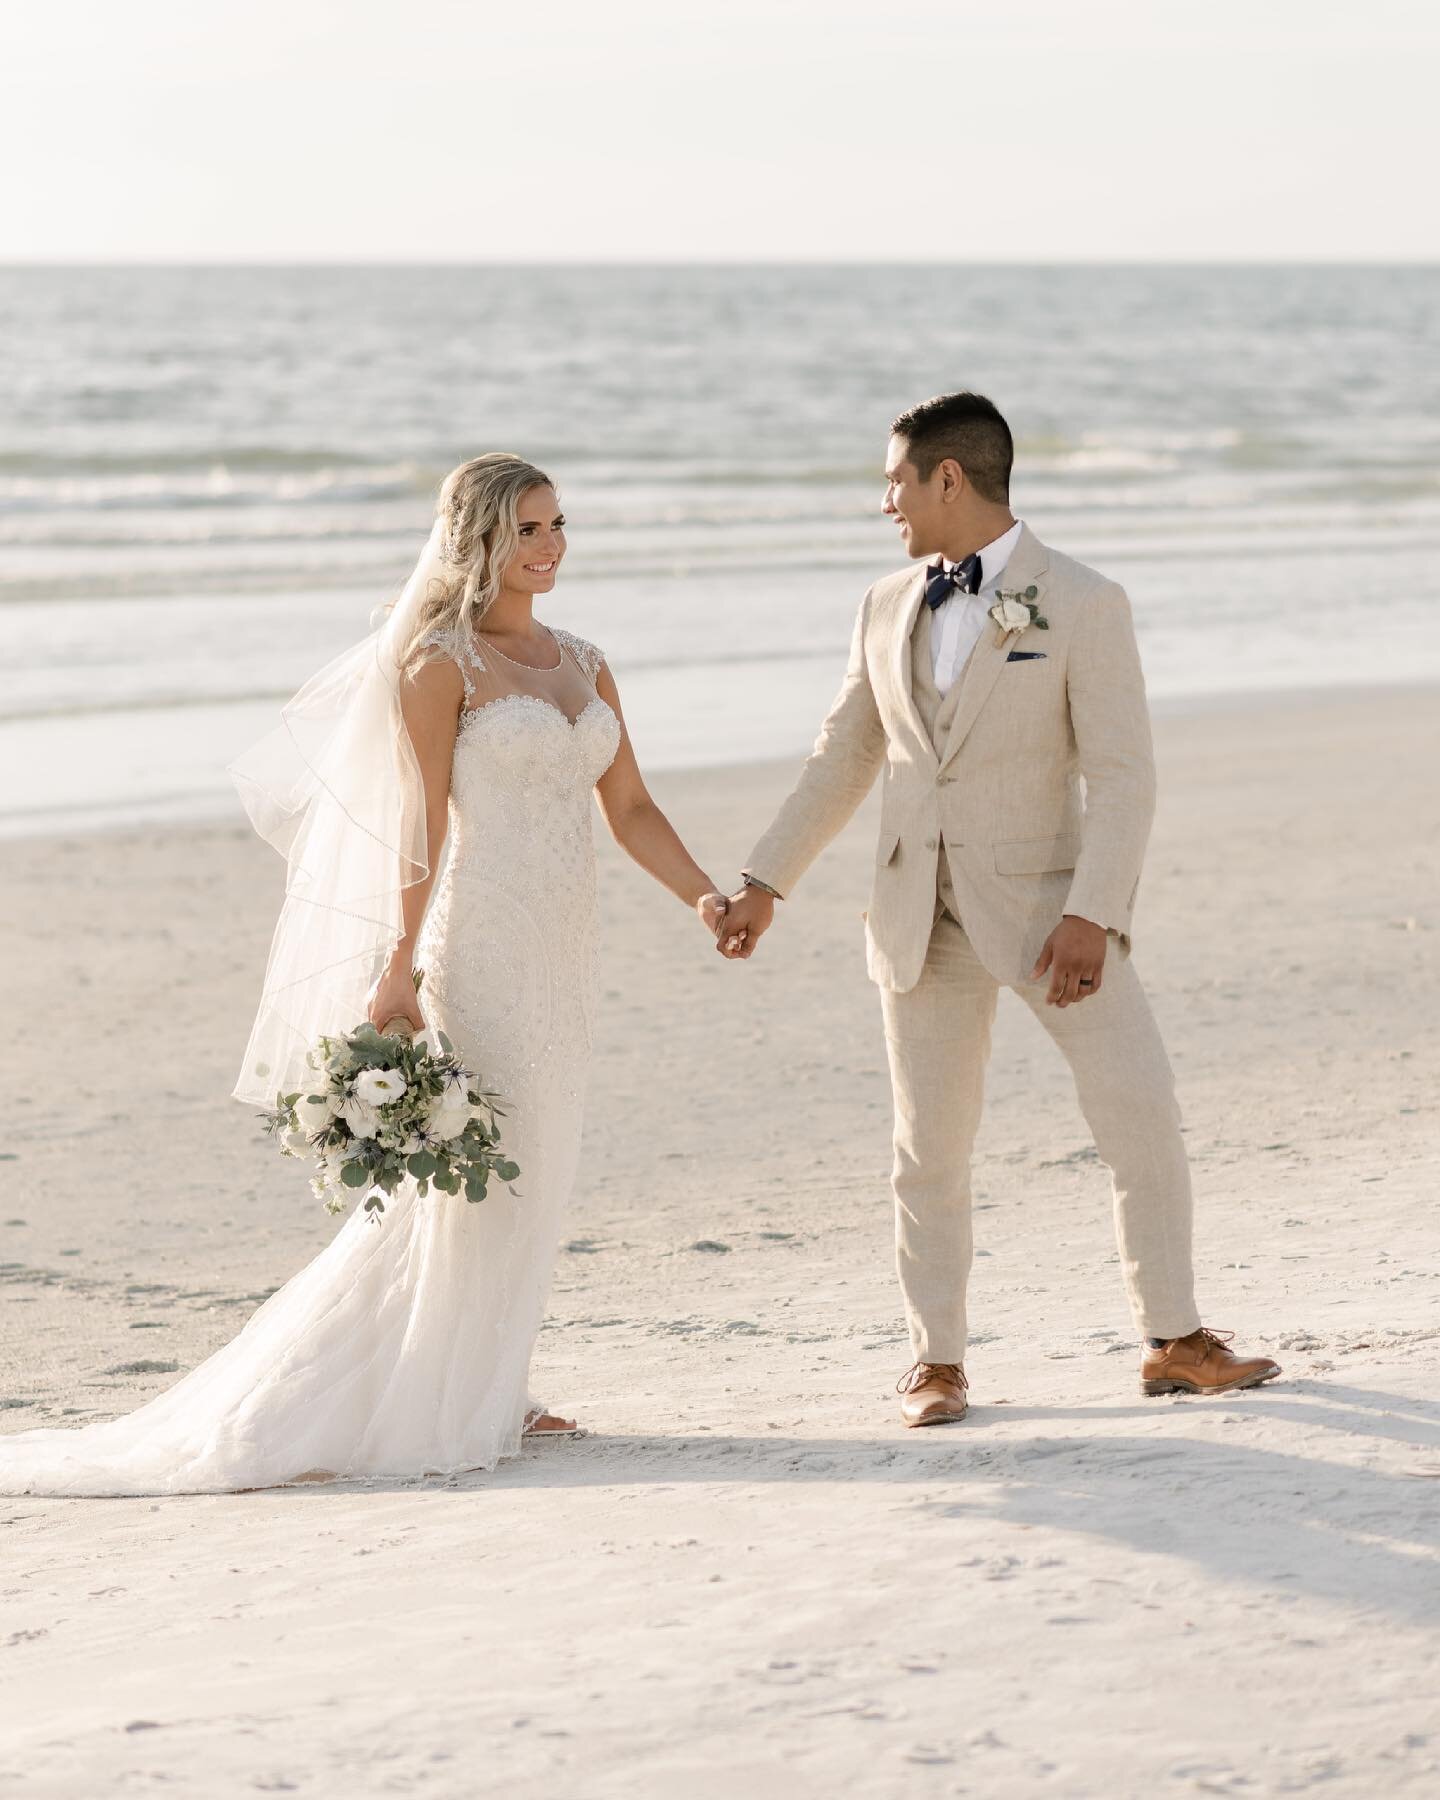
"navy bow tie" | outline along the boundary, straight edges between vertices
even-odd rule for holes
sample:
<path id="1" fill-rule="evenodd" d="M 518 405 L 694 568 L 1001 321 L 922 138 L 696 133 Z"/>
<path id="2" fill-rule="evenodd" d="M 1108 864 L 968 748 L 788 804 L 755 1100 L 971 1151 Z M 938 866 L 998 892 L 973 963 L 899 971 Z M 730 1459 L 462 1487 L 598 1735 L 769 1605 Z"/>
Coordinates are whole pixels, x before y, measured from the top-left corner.
<path id="1" fill-rule="evenodd" d="M 946 570 L 943 563 L 929 571 L 925 592 L 925 603 L 933 611 L 943 604 L 956 592 L 975 594 L 979 592 L 982 578 L 982 562 L 979 554 L 970 554 L 951 570 Z"/>

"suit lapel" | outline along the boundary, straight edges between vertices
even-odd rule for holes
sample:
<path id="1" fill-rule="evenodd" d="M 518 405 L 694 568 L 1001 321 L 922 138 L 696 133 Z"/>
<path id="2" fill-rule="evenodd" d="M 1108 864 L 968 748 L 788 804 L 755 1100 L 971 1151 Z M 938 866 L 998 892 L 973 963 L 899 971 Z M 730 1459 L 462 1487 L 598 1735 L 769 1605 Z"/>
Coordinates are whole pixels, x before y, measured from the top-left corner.
<path id="1" fill-rule="evenodd" d="M 928 565 L 922 563 L 900 584 L 896 604 L 896 622 L 892 644 L 892 669 L 900 711 L 932 761 L 936 758 L 934 744 L 915 703 L 913 692 L 912 641 L 924 595 Z"/>
<path id="2" fill-rule="evenodd" d="M 955 757 L 980 713 L 1004 667 L 1019 634 L 1002 634 L 995 622 L 987 617 L 980 637 L 966 667 L 961 691 L 940 761 L 942 769 Z M 1040 542 L 1025 525 L 999 582 L 1005 591 L 1021 590 L 1039 579 L 1048 566 L 1048 559 Z"/>

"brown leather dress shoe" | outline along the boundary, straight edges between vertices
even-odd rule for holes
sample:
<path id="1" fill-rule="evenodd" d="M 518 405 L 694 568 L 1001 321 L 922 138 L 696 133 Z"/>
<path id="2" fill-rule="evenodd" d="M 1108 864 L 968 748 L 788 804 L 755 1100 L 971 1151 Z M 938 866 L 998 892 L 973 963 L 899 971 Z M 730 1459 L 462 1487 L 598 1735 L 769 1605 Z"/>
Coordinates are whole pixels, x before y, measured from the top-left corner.
<path id="1" fill-rule="evenodd" d="M 901 1397 L 901 1413 L 905 1424 L 911 1428 L 963 1421 L 968 1409 L 966 1391 L 968 1384 L 961 1365 L 917 1362 L 895 1386 Z"/>
<path id="2" fill-rule="evenodd" d="M 1282 1373 L 1280 1365 L 1266 1357 L 1240 1357 L 1227 1348 L 1234 1333 L 1216 1332 L 1203 1327 L 1187 1335 L 1173 1340 L 1160 1348 L 1146 1347 L 1141 1363 L 1141 1393 L 1150 1396 L 1181 1392 L 1197 1394 L 1217 1393 L 1252 1387 L 1270 1381 Z"/>

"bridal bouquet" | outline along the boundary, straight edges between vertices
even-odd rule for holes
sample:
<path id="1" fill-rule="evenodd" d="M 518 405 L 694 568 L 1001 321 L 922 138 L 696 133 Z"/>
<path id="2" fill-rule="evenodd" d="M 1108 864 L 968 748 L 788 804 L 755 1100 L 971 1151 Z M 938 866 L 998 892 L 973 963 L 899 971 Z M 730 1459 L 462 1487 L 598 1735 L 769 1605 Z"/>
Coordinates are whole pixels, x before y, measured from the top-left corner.
<path id="1" fill-rule="evenodd" d="M 406 1176 L 415 1178 L 422 1196 L 433 1186 L 448 1195 L 464 1191 L 467 1202 L 483 1201 L 491 1174 L 510 1184 L 521 1171 L 500 1149 L 498 1096 L 481 1089 L 473 1072 L 464 1068 L 445 1033 L 384 1034 L 368 1021 L 342 1037 L 321 1037 L 306 1058 L 313 1073 L 299 1092 L 277 1095 L 274 1108 L 261 1114 L 265 1130 L 278 1139 L 282 1155 L 314 1159 L 317 1169 L 310 1186 L 332 1214 L 344 1211 L 346 1193 L 366 1192 L 365 1210 L 376 1215 Z"/>

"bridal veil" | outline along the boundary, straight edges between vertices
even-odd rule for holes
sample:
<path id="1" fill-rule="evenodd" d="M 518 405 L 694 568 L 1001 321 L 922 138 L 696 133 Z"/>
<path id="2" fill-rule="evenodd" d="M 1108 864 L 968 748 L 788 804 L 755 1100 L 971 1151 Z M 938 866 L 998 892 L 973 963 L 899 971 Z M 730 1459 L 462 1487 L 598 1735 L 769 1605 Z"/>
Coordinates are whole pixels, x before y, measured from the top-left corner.
<path id="1" fill-rule="evenodd" d="M 287 861 L 285 897 L 273 937 L 261 997 L 234 1096 L 264 1106 L 301 1085 L 307 1052 L 321 1033 L 349 1030 L 362 1020 L 370 987 L 403 932 L 402 891 L 428 874 L 424 787 L 400 704 L 401 661 L 432 585 L 454 574 L 445 557 L 443 523 L 438 519 L 401 596 L 378 628 L 314 674 L 282 710 L 280 724 L 228 766 L 253 826 Z"/>

